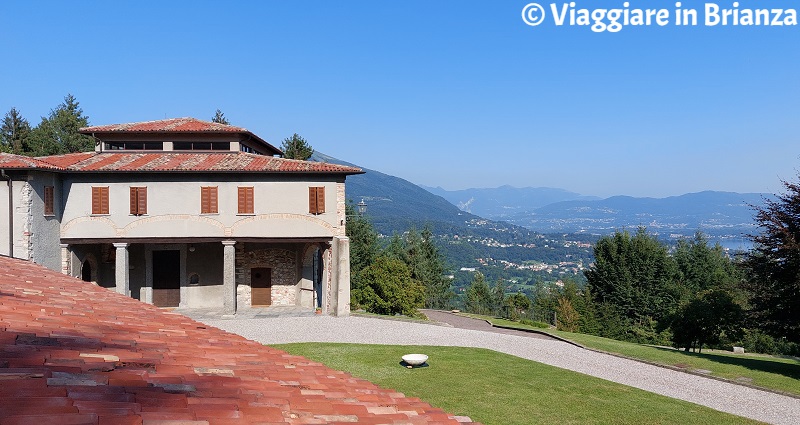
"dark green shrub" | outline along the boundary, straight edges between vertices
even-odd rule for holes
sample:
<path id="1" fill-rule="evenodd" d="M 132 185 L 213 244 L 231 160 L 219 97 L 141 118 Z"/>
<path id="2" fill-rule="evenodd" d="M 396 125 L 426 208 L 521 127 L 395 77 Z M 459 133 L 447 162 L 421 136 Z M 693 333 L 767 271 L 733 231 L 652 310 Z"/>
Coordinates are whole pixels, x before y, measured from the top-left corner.
<path id="1" fill-rule="evenodd" d="M 528 319 L 521 319 L 520 322 L 521 324 L 533 327 L 544 329 L 546 329 L 550 327 L 548 324 L 541 322 Z"/>

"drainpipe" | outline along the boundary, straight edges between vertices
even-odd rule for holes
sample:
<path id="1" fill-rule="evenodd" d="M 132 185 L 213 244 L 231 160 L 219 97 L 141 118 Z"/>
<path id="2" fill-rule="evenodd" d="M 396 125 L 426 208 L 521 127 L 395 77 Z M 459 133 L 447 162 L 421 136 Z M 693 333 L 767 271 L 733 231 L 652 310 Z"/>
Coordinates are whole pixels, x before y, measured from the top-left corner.
<path id="1" fill-rule="evenodd" d="M 8 206 L 9 222 L 8 226 L 9 232 L 9 257 L 14 258 L 13 249 L 13 229 L 14 231 L 13 223 L 14 225 L 13 216 L 13 205 L 12 182 L 11 177 L 6 174 L 4 169 L 0 169 L 0 176 L 7 181 L 8 191 Z"/>

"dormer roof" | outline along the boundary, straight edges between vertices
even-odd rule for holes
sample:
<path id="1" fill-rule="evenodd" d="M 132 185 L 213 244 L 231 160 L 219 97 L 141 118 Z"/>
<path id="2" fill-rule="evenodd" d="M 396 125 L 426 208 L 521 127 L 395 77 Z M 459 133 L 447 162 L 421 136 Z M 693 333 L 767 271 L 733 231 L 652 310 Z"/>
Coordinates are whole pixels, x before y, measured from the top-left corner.
<path id="1" fill-rule="evenodd" d="M 162 134 L 168 139 L 170 135 L 203 134 L 207 135 L 214 134 L 223 134 L 227 135 L 236 134 L 240 135 L 243 140 L 254 141 L 268 150 L 270 155 L 283 155 L 282 151 L 248 130 L 246 128 L 201 120 L 189 117 L 151 121 L 93 126 L 80 128 L 79 133 L 92 136 L 102 141 L 109 136 L 113 136 L 117 140 L 123 139 L 125 135 Z"/>

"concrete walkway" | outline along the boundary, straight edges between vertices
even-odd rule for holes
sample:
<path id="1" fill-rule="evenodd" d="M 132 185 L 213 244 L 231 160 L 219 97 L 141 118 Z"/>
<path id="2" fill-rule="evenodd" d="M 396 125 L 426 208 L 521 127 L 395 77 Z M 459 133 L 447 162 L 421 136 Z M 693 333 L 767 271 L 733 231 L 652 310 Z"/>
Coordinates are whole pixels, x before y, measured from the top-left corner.
<path id="1" fill-rule="evenodd" d="M 597 377 L 674 398 L 684 400 L 726 412 L 773 424 L 800 425 L 800 399 L 789 397 L 667 369 L 579 348 L 563 342 L 483 331 L 362 317 L 337 318 L 328 316 L 312 317 L 281 317 L 266 319 L 220 320 L 206 319 L 202 321 L 208 324 L 265 344 L 274 344 L 296 342 L 332 342 L 410 345 L 456 346 L 485 348 Z"/>

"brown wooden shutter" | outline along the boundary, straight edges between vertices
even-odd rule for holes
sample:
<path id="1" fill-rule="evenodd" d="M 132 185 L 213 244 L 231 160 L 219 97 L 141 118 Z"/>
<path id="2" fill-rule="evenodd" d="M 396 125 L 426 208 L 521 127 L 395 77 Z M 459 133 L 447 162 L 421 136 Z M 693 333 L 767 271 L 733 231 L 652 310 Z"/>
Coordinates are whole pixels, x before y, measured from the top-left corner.
<path id="1" fill-rule="evenodd" d="M 137 215 L 138 213 L 138 188 L 136 187 L 130 187 L 130 214 L 133 215 Z"/>
<path id="2" fill-rule="evenodd" d="M 44 186 L 44 215 L 54 215 L 54 186 Z"/>
<path id="3" fill-rule="evenodd" d="M 138 208 L 139 214 L 147 214 L 147 187 L 140 187 L 138 191 Z"/>
<path id="4" fill-rule="evenodd" d="M 143 215 L 147 213 L 147 187 L 136 187 L 136 213 L 139 215 Z"/>
<path id="5" fill-rule="evenodd" d="M 147 187 L 130 187 L 130 214 L 135 215 L 142 215 L 147 214 Z"/>
<path id="6" fill-rule="evenodd" d="M 101 212 L 100 187 L 92 187 L 92 214 L 101 214 Z"/>
<path id="7" fill-rule="evenodd" d="M 316 214 L 317 212 L 316 191 L 316 187 L 309 187 L 309 213 L 312 214 Z"/>
<path id="8" fill-rule="evenodd" d="M 217 187 L 210 187 L 209 194 L 210 213 L 214 214 L 218 213 L 218 194 Z"/>
<path id="9" fill-rule="evenodd" d="M 238 214 L 254 214 L 254 187 L 238 187 Z"/>
<path id="10" fill-rule="evenodd" d="M 101 214 L 109 214 L 109 188 L 107 187 L 101 187 Z"/>
<path id="11" fill-rule="evenodd" d="M 218 213 L 218 204 L 217 187 L 201 187 L 201 214 L 214 214 Z"/>
<path id="12" fill-rule="evenodd" d="M 208 214 L 210 209 L 209 204 L 209 188 L 207 187 L 201 187 L 201 214 Z"/>
<path id="13" fill-rule="evenodd" d="M 323 187 L 317 187 L 317 214 L 321 214 L 325 213 L 325 188 Z"/>
<path id="14" fill-rule="evenodd" d="M 109 214 L 109 187 L 92 187 L 92 214 Z"/>
<path id="15" fill-rule="evenodd" d="M 314 214 L 321 214 L 325 212 L 325 196 L 324 187 L 309 187 L 309 213 Z"/>

